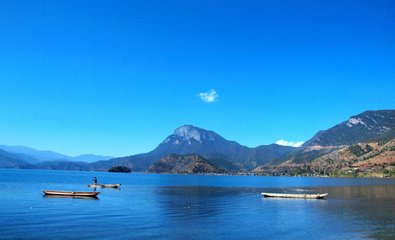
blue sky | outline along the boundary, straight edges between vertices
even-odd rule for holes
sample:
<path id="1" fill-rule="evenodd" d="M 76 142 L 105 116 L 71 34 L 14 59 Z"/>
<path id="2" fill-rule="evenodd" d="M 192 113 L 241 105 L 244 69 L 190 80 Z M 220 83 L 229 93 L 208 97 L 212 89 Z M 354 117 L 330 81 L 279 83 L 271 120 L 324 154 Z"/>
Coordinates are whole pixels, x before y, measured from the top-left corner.
<path id="1" fill-rule="evenodd" d="M 185 0 L 147 1 L 30 1 L 10 0 L 0 2 L 0 144 L 21 145 L 73 155 L 89 153 L 123 156 L 150 151 L 179 125 L 190 124 L 214 131 L 229 139 L 251 147 L 275 142 L 280 139 L 291 141 L 306 141 L 319 130 L 326 129 L 366 110 L 394 109 L 395 97 L 395 2 L 391 0 L 367 1 L 290 1 L 189 1 Z M 209 97 L 208 101 L 202 101 L 201 96 Z"/>

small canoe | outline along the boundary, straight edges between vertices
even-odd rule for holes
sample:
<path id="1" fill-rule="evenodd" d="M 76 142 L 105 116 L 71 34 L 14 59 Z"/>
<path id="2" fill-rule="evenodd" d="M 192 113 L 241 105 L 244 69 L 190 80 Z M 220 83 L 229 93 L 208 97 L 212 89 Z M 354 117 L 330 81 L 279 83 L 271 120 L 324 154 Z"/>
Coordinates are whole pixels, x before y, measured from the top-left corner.
<path id="1" fill-rule="evenodd" d="M 294 194 L 276 193 L 261 193 L 262 196 L 266 197 L 283 198 L 294 198 L 311 199 L 322 199 L 329 195 L 327 194 L 329 193 L 319 194 Z"/>
<path id="2" fill-rule="evenodd" d="M 102 188 L 118 188 L 122 185 L 120 184 L 88 184 L 88 187 L 99 188 L 99 187 Z"/>
<path id="3" fill-rule="evenodd" d="M 45 195 L 49 195 L 66 196 L 71 196 L 88 197 L 97 197 L 98 194 L 100 194 L 100 192 L 83 192 L 71 191 L 67 191 L 49 190 L 43 190 L 43 192 Z"/>

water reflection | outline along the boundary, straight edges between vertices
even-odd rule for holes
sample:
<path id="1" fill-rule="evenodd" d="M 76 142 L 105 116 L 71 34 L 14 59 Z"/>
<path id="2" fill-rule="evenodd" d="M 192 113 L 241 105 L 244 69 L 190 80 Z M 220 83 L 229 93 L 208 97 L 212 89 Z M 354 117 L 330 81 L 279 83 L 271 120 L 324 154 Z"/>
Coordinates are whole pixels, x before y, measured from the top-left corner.
<path id="1" fill-rule="evenodd" d="M 364 199 L 391 199 L 395 200 L 395 186 L 381 185 L 383 186 L 347 186 L 327 187 L 323 187 L 313 188 L 318 191 L 322 191 L 322 192 L 326 191 L 330 192 L 330 197 L 340 199 L 353 199 L 353 200 L 361 198 Z"/>
<path id="2" fill-rule="evenodd" d="M 184 221 L 188 221 L 199 218 L 208 218 L 219 214 L 228 206 L 223 202 L 219 203 L 219 201 L 233 196 L 238 193 L 225 188 L 205 187 L 162 187 L 157 190 L 158 202 L 165 213 L 170 217 Z"/>
<path id="3" fill-rule="evenodd" d="M 93 187 L 93 191 L 97 191 L 95 190 L 98 189 L 97 190 L 102 192 L 109 191 L 113 191 L 118 192 L 116 191 L 121 191 L 121 188 L 98 188 L 100 189 L 94 188 Z"/>
<path id="4" fill-rule="evenodd" d="M 43 195 L 43 198 L 46 199 L 54 199 L 58 198 L 63 199 L 67 198 L 72 199 L 76 199 L 93 200 L 99 200 L 99 198 L 95 196 L 89 197 L 91 196 L 69 196 L 53 195 Z"/>
<path id="5" fill-rule="evenodd" d="M 247 213 L 252 209 L 247 206 L 257 200 L 256 190 L 237 188 L 233 188 L 185 186 L 179 186 L 175 187 L 160 187 L 156 189 L 155 193 L 158 210 L 163 218 L 162 224 L 167 229 L 172 230 L 161 236 L 165 239 L 174 239 L 175 235 L 182 239 L 243 239 L 235 233 L 232 237 L 228 233 L 236 231 L 233 224 L 238 214 L 242 220 L 241 214 Z M 243 222 L 248 222 L 244 218 Z M 244 198 L 248 196 L 252 198 Z"/>
<path id="6" fill-rule="evenodd" d="M 355 220 L 360 220 L 362 224 L 358 231 L 365 232 L 367 238 L 388 239 L 395 239 L 395 186 L 344 186 L 342 187 L 324 187 L 316 188 L 320 191 L 325 191 L 329 192 L 329 200 L 331 200 L 331 208 L 327 208 L 319 209 L 325 212 L 325 214 L 335 214 L 339 217 L 346 217 Z"/>

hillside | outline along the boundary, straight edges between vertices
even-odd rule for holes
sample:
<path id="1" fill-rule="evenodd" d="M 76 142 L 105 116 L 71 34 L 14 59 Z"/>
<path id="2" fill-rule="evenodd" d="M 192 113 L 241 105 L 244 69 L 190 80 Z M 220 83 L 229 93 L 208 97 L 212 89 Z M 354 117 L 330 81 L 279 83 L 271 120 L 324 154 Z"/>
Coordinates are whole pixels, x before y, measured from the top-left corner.
<path id="1" fill-rule="evenodd" d="M 365 155 L 370 156 L 369 154 L 378 154 L 375 158 L 376 164 L 387 161 L 388 165 L 392 160 L 385 160 L 388 154 L 386 148 L 378 147 L 386 144 L 390 144 L 395 137 L 395 110 L 381 110 L 379 111 L 366 111 L 360 114 L 351 117 L 347 120 L 327 130 L 318 132 L 314 137 L 309 140 L 299 149 L 279 158 L 273 160 L 254 169 L 255 173 L 269 175 L 325 175 L 329 174 L 334 175 L 343 175 L 352 174 L 354 170 L 345 168 L 346 163 L 348 158 L 355 162 L 362 161 L 361 156 L 356 157 L 348 154 L 346 158 L 340 157 L 341 152 L 343 157 L 345 152 L 349 152 L 349 148 L 354 150 L 364 146 L 372 147 L 372 153 Z M 368 163 L 365 167 L 359 167 L 357 173 L 362 176 L 362 172 L 366 173 L 367 168 L 371 168 L 373 172 L 379 173 L 384 171 L 389 166 L 380 164 L 381 170 L 376 166 Z M 378 151 L 383 151 L 383 153 L 378 153 Z"/>
<path id="2" fill-rule="evenodd" d="M 294 161 L 294 159 L 289 160 L 278 165 L 269 165 L 261 166 L 255 169 L 254 172 L 259 175 L 308 175 L 331 176 L 369 177 L 395 177 L 395 139 L 385 142 L 377 141 L 379 142 L 360 143 L 342 147 L 314 159 L 310 159 L 303 161 Z"/>
<path id="3" fill-rule="evenodd" d="M 361 143 L 345 147 L 316 159 L 316 160 L 312 162 L 311 167 L 312 171 L 317 172 L 323 175 L 344 176 L 378 176 L 389 177 L 387 176 L 395 177 L 395 140 L 392 140 L 387 143 L 374 142 L 366 143 Z"/>

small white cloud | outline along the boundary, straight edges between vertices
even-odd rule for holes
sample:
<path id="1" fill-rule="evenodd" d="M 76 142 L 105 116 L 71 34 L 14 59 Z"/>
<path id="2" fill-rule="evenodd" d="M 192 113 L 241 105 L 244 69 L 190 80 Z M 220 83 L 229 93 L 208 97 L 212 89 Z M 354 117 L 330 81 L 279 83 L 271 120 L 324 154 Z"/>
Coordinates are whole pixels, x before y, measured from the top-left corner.
<path id="1" fill-rule="evenodd" d="M 288 141 L 282 139 L 277 141 L 276 140 L 276 144 L 280 145 L 285 146 L 300 147 L 304 142 L 300 142 L 302 141 L 298 142 Z"/>
<path id="2" fill-rule="evenodd" d="M 218 96 L 217 92 L 213 89 L 210 90 L 206 92 L 202 92 L 198 94 L 200 95 L 198 95 L 201 99 L 203 102 L 210 103 L 215 102 L 217 100 Z"/>

